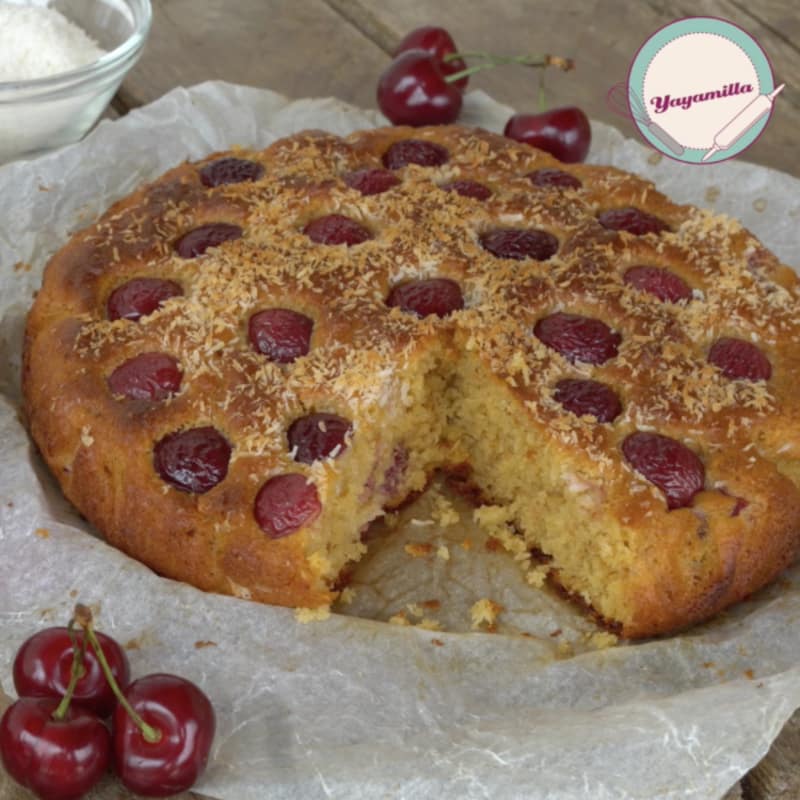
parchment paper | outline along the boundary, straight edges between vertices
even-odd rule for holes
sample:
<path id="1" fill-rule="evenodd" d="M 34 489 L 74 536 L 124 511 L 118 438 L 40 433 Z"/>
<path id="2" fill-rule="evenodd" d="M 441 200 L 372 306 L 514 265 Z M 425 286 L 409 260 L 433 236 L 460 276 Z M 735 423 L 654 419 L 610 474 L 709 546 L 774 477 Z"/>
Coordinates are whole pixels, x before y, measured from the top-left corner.
<path id="1" fill-rule="evenodd" d="M 772 587 L 712 623 L 670 639 L 595 651 L 591 625 L 555 599 L 518 581 L 510 557 L 487 551 L 467 506 L 455 504 L 461 520 L 445 526 L 434 524 L 436 496 L 405 512 L 402 524 L 377 539 L 355 581 L 356 600 L 325 621 L 300 625 L 291 611 L 208 594 L 158 577 L 95 538 L 63 499 L 36 455 L 18 418 L 19 366 L 23 321 L 47 258 L 66 238 L 140 183 L 182 160 L 239 144 L 259 147 L 302 128 L 315 127 L 343 133 L 380 123 L 380 117 L 331 99 L 290 101 L 274 93 L 219 82 L 173 92 L 113 123 L 105 122 L 84 142 L 49 156 L 0 168 L 0 650 L 0 687 L 13 695 L 10 668 L 16 648 L 35 628 L 65 623 L 77 598 L 96 607 L 99 627 L 128 645 L 134 675 L 170 670 L 194 680 L 210 695 L 218 714 L 218 733 L 212 763 L 197 790 L 224 800 L 276 798 L 704 798 L 718 797 L 761 757 L 800 701 L 799 570 L 792 571 Z M 674 164 L 603 124 L 594 123 L 593 162 L 610 163 L 648 175 L 674 197 L 737 215 L 790 265 L 797 267 L 800 180 L 739 161 L 703 168 Z M 500 131 L 510 111 L 478 92 L 468 95 L 464 122 Z M 496 634 L 470 631 L 469 603 L 487 597 L 504 607 Z M 402 611 L 412 624 L 428 617 L 451 632 L 380 622 Z M 431 552 L 412 559 L 404 544 L 432 543 Z"/>

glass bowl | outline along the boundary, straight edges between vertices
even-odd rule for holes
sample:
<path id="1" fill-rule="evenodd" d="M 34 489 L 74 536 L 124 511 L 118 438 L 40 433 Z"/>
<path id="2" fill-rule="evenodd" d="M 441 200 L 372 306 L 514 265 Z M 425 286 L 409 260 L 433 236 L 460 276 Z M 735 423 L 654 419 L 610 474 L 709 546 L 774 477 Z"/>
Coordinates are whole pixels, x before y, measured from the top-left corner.
<path id="1" fill-rule="evenodd" d="M 152 14 L 150 0 L 52 0 L 48 2 L 22 3 L 33 5 L 46 5 L 59 11 L 68 19 L 78 25 L 107 52 L 101 58 L 78 69 L 44 78 L 14 82 L 0 82 L 0 163 L 24 157 L 30 157 L 80 140 L 102 114 L 124 77 L 138 59 L 150 29 Z"/>

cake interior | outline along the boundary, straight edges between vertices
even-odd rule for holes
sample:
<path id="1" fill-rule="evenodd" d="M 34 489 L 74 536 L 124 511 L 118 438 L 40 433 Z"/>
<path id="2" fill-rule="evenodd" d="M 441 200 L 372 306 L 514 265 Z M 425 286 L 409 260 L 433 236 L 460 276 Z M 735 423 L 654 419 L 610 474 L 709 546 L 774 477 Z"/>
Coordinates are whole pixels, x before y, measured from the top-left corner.
<path id="1" fill-rule="evenodd" d="M 463 479 L 465 465 L 469 467 L 468 481 L 483 501 L 491 504 L 492 535 L 528 570 L 545 560 L 559 587 L 593 609 L 610 625 L 631 618 L 623 589 L 634 558 L 627 532 L 603 508 L 603 488 L 567 471 L 552 449 L 556 445 L 534 426 L 520 424 L 525 405 L 472 354 L 437 344 L 401 376 L 400 389 L 384 410 L 381 425 L 357 427 L 349 449 L 338 458 L 318 465 L 318 470 L 331 470 L 326 484 L 331 502 L 323 502 L 323 513 L 307 533 L 309 561 L 325 584 L 336 587 L 342 574 L 367 551 L 362 536 L 371 522 L 425 488 L 436 470 L 457 471 Z"/>

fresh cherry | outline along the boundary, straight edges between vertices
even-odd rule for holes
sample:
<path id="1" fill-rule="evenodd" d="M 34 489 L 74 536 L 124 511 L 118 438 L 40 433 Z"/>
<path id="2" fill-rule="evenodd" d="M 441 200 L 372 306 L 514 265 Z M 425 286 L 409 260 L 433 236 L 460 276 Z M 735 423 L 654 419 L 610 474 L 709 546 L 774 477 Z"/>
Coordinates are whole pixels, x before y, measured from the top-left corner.
<path id="1" fill-rule="evenodd" d="M 231 452 L 231 445 L 224 436 L 211 426 L 206 426 L 169 433 L 159 440 L 154 447 L 154 469 L 164 481 L 179 490 L 196 494 L 205 493 L 222 481 L 227 475 Z"/>
<path id="2" fill-rule="evenodd" d="M 390 171 L 383 169 L 375 168 L 373 169 L 365 168 L 348 173 L 343 176 L 345 183 L 351 188 L 355 189 L 365 196 L 379 194 L 389 190 L 400 183 L 400 179 Z"/>
<path id="3" fill-rule="evenodd" d="M 692 298 L 692 290 L 682 278 L 665 268 L 643 265 L 637 265 L 628 269 L 623 276 L 623 281 L 639 290 L 653 295 L 663 302 L 674 303 Z"/>
<path id="4" fill-rule="evenodd" d="M 601 423 L 612 422 L 622 411 L 621 403 L 617 394 L 608 386 L 600 382 L 587 379 L 563 379 L 557 383 L 553 397 L 566 409 L 577 416 L 592 415 Z"/>
<path id="5" fill-rule="evenodd" d="M 256 351 L 266 356 L 268 360 L 280 363 L 290 363 L 309 352 L 314 320 L 301 313 L 285 308 L 269 308 L 256 313 L 250 317 L 248 324 L 248 334 L 251 344 Z"/>
<path id="6" fill-rule="evenodd" d="M 564 107 L 549 110 L 538 114 L 515 114 L 508 121 L 504 130 L 505 136 L 545 151 L 566 163 L 583 162 L 588 154 L 591 142 L 591 129 L 589 121 L 585 113 L 577 107 Z"/>
<path id="7" fill-rule="evenodd" d="M 237 225 L 226 223 L 209 223 L 187 232 L 174 243 L 174 248 L 180 257 L 187 259 L 192 259 L 203 255 L 208 249 L 218 247 L 226 242 L 240 238 L 243 233 L 242 229 Z"/>
<path id="8" fill-rule="evenodd" d="M 167 300 L 183 295 L 183 288 L 174 281 L 154 278 L 135 278 L 118 286 L 110 295 L 107 302 L 107 314 L 110 321 L 121 319 L 136 321 L 154 312 Z"/>
<path id="9" fill-rule="evenodd" d="M 113 748 L 115 768 L 123 784 L 132 791 L 148 797 L 164 797 L 187 790 L 195 783 L 206 767 L 215 731 L 215 714 L 209 699 L 195 684 L 177 676 L 165 674 L 152 674 L 134 681 L 124 693 L 126 701 L 138 716 L 151 730 L 145 733 L 121 703 L 117 707 L 113 719 Z"/>
<path id="10" fill-rule="evenodd" d="M 726 337 L 717 340 L 709 350 L 708 361 L 720 369 L 726 378 L 752 381 L 769 380 L 772 371 L 770 362 L 766 355 L 755 345 L 745 340 Z"/>
<path id="11" fill-rule="evenodd" d="M 446 82 L 439 60 L 426 50 L 414 49 L 403 52 L 395 58 L 380 76 L 377 89 L 377 102 L 384 115 L 395 125 L 423 126 L 452 123 L 456 120 L 461 110 L 463 99 L 461 91 L 455 86 Z"/>
<path id="12" fill-rule="evenodd" d="M 457 310 L 463 309 L 464 305 L 462 293 L 459 285 L 455 281 L 445 278 L 429 278 L 399 284 L 392 289 L 386 301 L 388 307 L 397 307 L 406 312 L 412 313 L 420 317 L 426 317 L 432 315 L 442 318 Z"/>
<path id="13" fill-rule="evenodd" d="M 416 49 L 424 50 L 431 54 L 437 60 L 440 70 L 445 77 L 461 71 L 467 67 L 462 58 L 445 58 L 457 52 L 457 48 L 451 35 L 444 28 L 433 26 L 424 26 L 413 30 L 406 35 L 394 51 L 393 55 L 397 56 L 406 51 Z M 463 92 L 468 84 L 469 76 L 465 76 L 453 82 L 453 85 Z"/>
<path id="14" fill-rule="evenodd" d="M 13 678 L 15 689 L 20 697 L 46 697 L 58 700 L 66 693 L 72 671 L 73 647 L 67 627 L 51 627 L 38 632 L 26 640 L 17 652 L 13 665 Z M 91 648 L 87 647 L 83 659 L 84 674 L 77 682 L 72 697 L 74 701 L 100 717 L 110 716 L 116 704 L 116 699 Z M 124 688 L 129 683 L 130 673 L 128 660 L 124 651 L 114 639 L 100 632 L 96 634 L 116 681 Z M 77 630 L 74 635 L 79 645 L 83 642 L 83 633 Z"/>
<path id="15" fill-rule="evenodd" d="M 11 704 L 0 721 L 0 757 L 9 775 L 23 786 L 31 790 L 42 800 L 78 800 L 96 784 L 107 770 L 110 758 L 110 734 L 102 721 L 90 711 L 78 705 L 69 705 L 60 720 L 53 717 L 61 702 L 56 698 L 24 697 Z"/>
<path id="16" fill-rule="evenodd" d="M 458 193 L 461 196 L 483 201 L 488 199 L 492 195 L 492 191 L 485 185 L 475 181 L 467 180 L 459 180 L 441 185 L 441 189 L 445 191 Z"/>

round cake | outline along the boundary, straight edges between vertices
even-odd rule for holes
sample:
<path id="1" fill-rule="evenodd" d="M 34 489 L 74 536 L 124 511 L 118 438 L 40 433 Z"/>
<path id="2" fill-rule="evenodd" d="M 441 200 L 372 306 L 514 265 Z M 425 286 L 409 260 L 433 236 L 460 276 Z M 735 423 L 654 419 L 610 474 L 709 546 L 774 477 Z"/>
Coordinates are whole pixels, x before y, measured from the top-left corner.
<path id="1" fill-rule="evenodd" d="M 547 569 L 551 581 L 615 632 L 630 639 L 668 633 L 709 617 L 768 583 L 795 558 L 800 540 L 800 398 L 793 383 L 800 368 L 800 294 L 797 277 L 738 223 L 693 207 L 674 204 L 639 177 L 608 167 L 561 164 L 546 154 L 484 131 L 447 126 L 368 130 L 343 138 L 319 131 L 300 132 L 258 152 L 237 150 L 179 166 L 114 205 L 101 219 L 73 237 L 49 262 L 26 329 L 23 384 L 30 432 L 65 494 L 108 541 L 162 574 L 209 590 L 284 606 L 321 607 L 334 601 L 346 570 L 366 551 L 361 536 L 370 522 L 423 488 L 436 470 L 451 470 L 496 507 L 503 521 L 501 540 L 523 569 Z"/>

